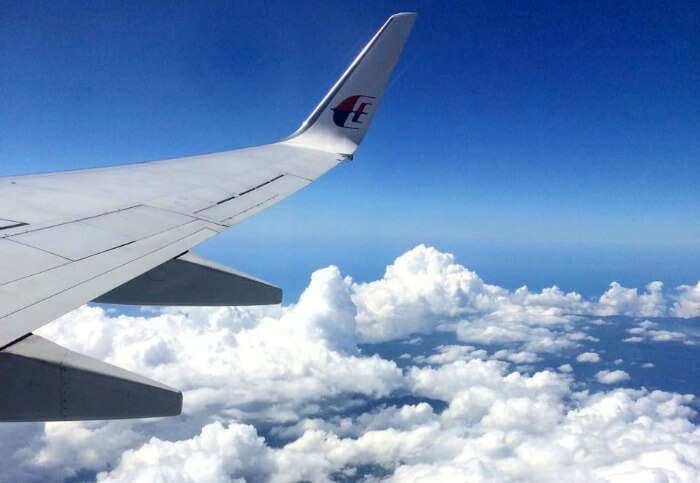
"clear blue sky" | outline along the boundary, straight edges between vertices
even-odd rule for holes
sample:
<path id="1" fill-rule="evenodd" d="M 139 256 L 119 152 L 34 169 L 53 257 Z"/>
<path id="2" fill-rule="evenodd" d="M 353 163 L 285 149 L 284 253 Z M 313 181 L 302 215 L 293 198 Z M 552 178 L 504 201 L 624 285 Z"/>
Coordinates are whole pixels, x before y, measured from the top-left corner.
<path id="1" fill-rule="evenodd" d="M 698 281 L 700 272 L 700 7 L 697 2 L 522 2 L 515 5 L 495 2 L 327 2 L 277 2 L 251 5 L 246 2 L 26 2 L 0 4 L 0 175 L 108 165 L 230 149 L 279 139 L 294 130 L 389 14 L 414 9 L 419 19 L 369 134 L 352 164 L 339 168 L 303 192 L 203 246 L 199 252 L 284 285 L 293 294 L 305 284 L 309 271 L 332 262 L 361 279 L 377 276 L 395 256 L 421 241 L 456 253 L 459 261 L 494 282 L 513 287 L 526 283 L 535 288 L 553 284 L 598 294 L 611 279 L 635 286 L 657 278 L 671 285 Z"/>

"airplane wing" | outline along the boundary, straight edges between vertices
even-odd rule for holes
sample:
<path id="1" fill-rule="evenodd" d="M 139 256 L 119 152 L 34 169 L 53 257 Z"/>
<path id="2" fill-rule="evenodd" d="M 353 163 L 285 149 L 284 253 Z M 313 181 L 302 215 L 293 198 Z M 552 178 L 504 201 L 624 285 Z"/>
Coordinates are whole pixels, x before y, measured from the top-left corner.
<path id="1" fill-rule="evenodd" d="M 271 284 L 188 253 L 189 249 L 227 228 L 271 206 L 304 187 L 344 160 L 350 160 L 365 134 L 415 20 L 414 13 L 401 13 L 390 17 L 295 133 L 279 142 L 251 148 L 176 159 L 58 173 L 0 178 L 0 370 L 6 390 L 0 400 L 0 420 L 68 420 L 158 416 L 180 414 L 182 397 L 179 391 L 60 347 L 32 333 L 37 328 L 90 301 L 145 305 L 251 305 L 280 303 L 282 291 Z"/>

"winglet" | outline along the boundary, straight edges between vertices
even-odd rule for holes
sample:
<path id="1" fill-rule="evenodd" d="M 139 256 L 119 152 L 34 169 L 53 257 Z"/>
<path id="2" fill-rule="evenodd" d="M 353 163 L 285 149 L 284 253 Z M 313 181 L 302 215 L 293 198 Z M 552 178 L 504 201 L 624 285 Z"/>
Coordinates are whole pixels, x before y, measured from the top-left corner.
<path id="1" fill-rule="evenodd" d="M 391 16 L 373 37 L 298 130 L 282 142 L 352 156 L 365 135 L 393 70 L 399 58 L 416 18 L 416 13 L 399 13 Z"/>

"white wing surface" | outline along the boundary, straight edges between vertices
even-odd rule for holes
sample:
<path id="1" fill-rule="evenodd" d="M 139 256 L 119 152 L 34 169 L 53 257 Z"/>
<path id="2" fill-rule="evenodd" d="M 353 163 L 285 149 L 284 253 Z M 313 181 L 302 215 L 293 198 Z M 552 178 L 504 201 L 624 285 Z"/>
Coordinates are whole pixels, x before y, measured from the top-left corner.
<path id="1" fill-rule="evenodd" d="M 281 302 L 281 291 L 270 284 L 187 253 L 190 248 L 291 195 L 352 155 L 364 136 L 415 20 L 415 14 L 404 13 L 391 16 L 295 134 L 280 142 L 257 147 L 191 157 L 113 167 L 58 173 L 0 178 L 0 349 L 0 369 L 12 396 L 0 398 L 0 420 L 64 420 L 133 417 L 180 414 L 181 393 L 160 384 L 70 352 L 31 334 L 34 329 L 91 300 L 115 303 L 185 305 L 245 305 Z M 58 397 L 65 403 L 47 404 L 38 400 Z M 116 399 L 113 393 L 125 391 L 133 396 Z"/>

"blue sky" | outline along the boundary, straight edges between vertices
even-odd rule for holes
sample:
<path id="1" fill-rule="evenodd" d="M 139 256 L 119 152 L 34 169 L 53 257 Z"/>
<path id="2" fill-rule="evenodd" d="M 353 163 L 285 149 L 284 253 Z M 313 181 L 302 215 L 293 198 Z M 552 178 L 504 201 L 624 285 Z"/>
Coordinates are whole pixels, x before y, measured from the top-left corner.
<path id="1" fill-rule="evenodd" d="M 332 263 L 361 279 L 373 279 L 398 255 L 421 241 L 455 253 L 461 263 L 477 270 L 485 279 L 510 288 L 525 284 L 538 288 L 554 284 L 598 295 L 612 279 L 634 287 L 658 278 L 670 286 L 697 281 L 700 270 L 700 126 L 698 4 L 642 5 L 638 2 L 539 2 L 535 4 L 396 2 L 303 2 L 291 8 L 287 1 L 250 5 L 244 2 L 180 2 L 176 5 L 144 2 L 24 2 L 0 5 L 0 88 L 4 109 L 0 121 L 0 175 L 116 164 L 223 150 L 277 140 L 295 129 L 388 15 L 397 11 L 416 10 L 420 16 L 367 138 L 351 165 L 340 167 L 303 192 L 199 248 L 200 253 L 281 284 L 293 297 L 305 286 L 310 270 Z"/>

